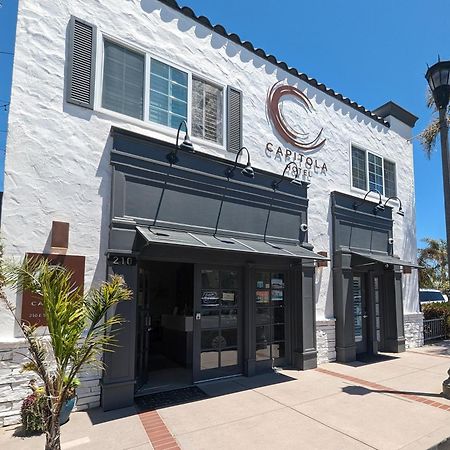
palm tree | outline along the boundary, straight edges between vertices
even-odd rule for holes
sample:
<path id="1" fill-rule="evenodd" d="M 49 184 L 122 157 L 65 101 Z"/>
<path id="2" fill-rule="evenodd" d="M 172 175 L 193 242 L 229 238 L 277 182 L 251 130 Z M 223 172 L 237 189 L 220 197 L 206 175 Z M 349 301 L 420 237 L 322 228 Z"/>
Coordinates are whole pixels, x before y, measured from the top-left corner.
<path id="1" fill-rule="evenodd" d="M 426 101 L 428 109 L 429 107 L 432 111 L 432 118 L 430 122 L 424 130 L 420 133 L 419 138 L 421 143 L 428 158 L 430 158 L 436 145 L 437 138 L 438 138 L 440 129 L 438 109 L 436 107 L 434 99 L 430 89 L 428 88 Z M 450 126 L 450 104 L 447 110 L 447 120 Z"/>
<path id="2" fill-rule="evenodd" d="M 20 321 L 16 318 L 27 342 L 29 351 L 28 362 L 24 364 L 23 369 L 34 372 L 42 383 L 45 393 L 43 420 L 43 428 L 46 435 L 46 450 L 60 450 L 60 429 L 59 418 L 61 409 L 66 402 L 80 370 L 90 365 L 101 365 L 100 357 L 103 351 L 111 351 L 114 344 L 112 329 L 116 330 L 123 321 L 121 317 L 110 312 L 119 302 L 131 299 L 131 293 L 120 276 L 114 276 L 98 288 L 92 289 L 85 295 L 80 288 L 74 287 L 71 280 L 71 273 L 61 266 L 54 266 L 44 259 L 26 259 L 20 265 L 3 265 L 0 283 L 12 287 L 18 292 L 28 291 L 41 296 L 48 327 L 48 334 L 37 333 L 37 327 Z M 3 294 L 3 299 L 10 311 L 14 314 L 14 307 Z"/>
<path id="3" fill-rule="evenodd" d="M 447 244 L 445 240 L 439 239 L 426 238 L 422 240 L 427 244 L 424 248 L 418 249 L 418 264 L 424 268 L 419 271 L 419 286 L 422 288 L 436 288 L 444 291 L 448 291 L 448 269 Z"/>

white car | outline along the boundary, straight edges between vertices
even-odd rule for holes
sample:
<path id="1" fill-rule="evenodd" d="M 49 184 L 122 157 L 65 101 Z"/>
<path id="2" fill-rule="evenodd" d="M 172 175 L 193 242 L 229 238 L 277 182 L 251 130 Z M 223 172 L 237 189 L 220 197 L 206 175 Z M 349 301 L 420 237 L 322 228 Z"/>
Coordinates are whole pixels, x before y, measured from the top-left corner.
<path id="1" fill-rule="evenodd" d="M 448 302 L 448 300 L 447 296 L 437 289 L 419 289 L 419 301 L 421 306 L 427 304 L 436 302 L 441 303 Z"/>

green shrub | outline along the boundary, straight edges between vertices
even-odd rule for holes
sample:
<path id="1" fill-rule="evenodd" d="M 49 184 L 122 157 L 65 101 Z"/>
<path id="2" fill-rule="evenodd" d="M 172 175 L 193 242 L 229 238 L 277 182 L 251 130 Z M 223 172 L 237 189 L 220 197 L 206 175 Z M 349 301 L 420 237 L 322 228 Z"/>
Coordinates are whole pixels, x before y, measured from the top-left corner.
<path id="1" fill-rule="evenodd" d="M 422 311 L 424 315 L 424 319 L 426 320 L 430 319 L 443 318 L 445 319 L 446 337 L 450 336 L 450 303 L 433 302 L 422 306 Z"/>
<path id="2" fill-rule="evenodd" d="M 21 412 L 21 419 L 24 430 L 31 433 L 43 432 L 44 428 L 44 421 L 43 414 L 45 399 L 42 391 L 35 389 L 33 393 L 26 397 L 22 403 Z"/>

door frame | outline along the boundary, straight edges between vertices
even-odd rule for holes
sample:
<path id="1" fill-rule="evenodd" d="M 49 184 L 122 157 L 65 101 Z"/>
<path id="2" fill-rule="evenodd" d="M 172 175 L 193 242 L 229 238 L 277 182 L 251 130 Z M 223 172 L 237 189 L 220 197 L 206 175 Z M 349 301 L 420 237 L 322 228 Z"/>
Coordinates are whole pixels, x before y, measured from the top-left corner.
<path id="1" fill-rule="evenodd" d="M 245 286 L 245 276 L 244 267 L 240 265 L 217 264 L 197 263 L 194 266 L 194 295 L 193 318 L 193 335 L 192 358 L 192 374 L 194 383 L 233 376 L 243 375 L 244 371 L 244 332 L 246 295 Z M 238 271 L 239 282 L 238 280 L 240 298 L 238 299 L 237 310 L 238 321 L 237 326 L 237 366 L 230 366 L 230 368 L 218 368 L 205 370 L 201 370 L 201 313 L 201 292 L 202 288 L 201 283 L 201 270 Z"/>

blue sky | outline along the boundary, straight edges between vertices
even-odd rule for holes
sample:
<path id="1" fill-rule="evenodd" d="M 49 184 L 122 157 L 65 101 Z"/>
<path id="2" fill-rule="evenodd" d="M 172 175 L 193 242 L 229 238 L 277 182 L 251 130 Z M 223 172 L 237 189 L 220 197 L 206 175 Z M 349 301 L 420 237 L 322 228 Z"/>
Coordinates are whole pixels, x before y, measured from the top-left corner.
<path id="1" fill-rule="evenodd" d="M 426 81 L 424 75 L 426 64 L 434 64 L 439 53 L 442 59 L 450 59 L 450 2 L 446 0 L 379 0 L 375 2 L 356 0 L 337 1 L 333 0 L 267 0 L 263 2 L 255 0 L 178 0 L 181 5 L 190 7 L 199 15 L 205 15 L 214 23 L 220 23 L 230 32 L 235 32 L 244 40 L 250 40 L 256 47 L 260 47 L 303 72 L 370 109 L 374 109 L 389 100 L 394 101 L 419 117 L 415 130 L 416 135 L 425 127 L 430 117 L 430 113 L 425 104 Z M 416 139 L 414 147 L 417 211 L 417 235 L 419 240 L 424 237 L 445 238 L 445 230 L 440 152 L 436 152 L 428 161 Z M 17 0 L 0 0 L 0 51 L 12 51 Z M 9 95 L 11 56 L 0 54 L 0 104 L 7 103 Z M 7 113 L 3 111 L 0 115 L 0 130 L 5 130 Z M 0 150 L 5 149 L 5 133 L 0 133 Z"/>

